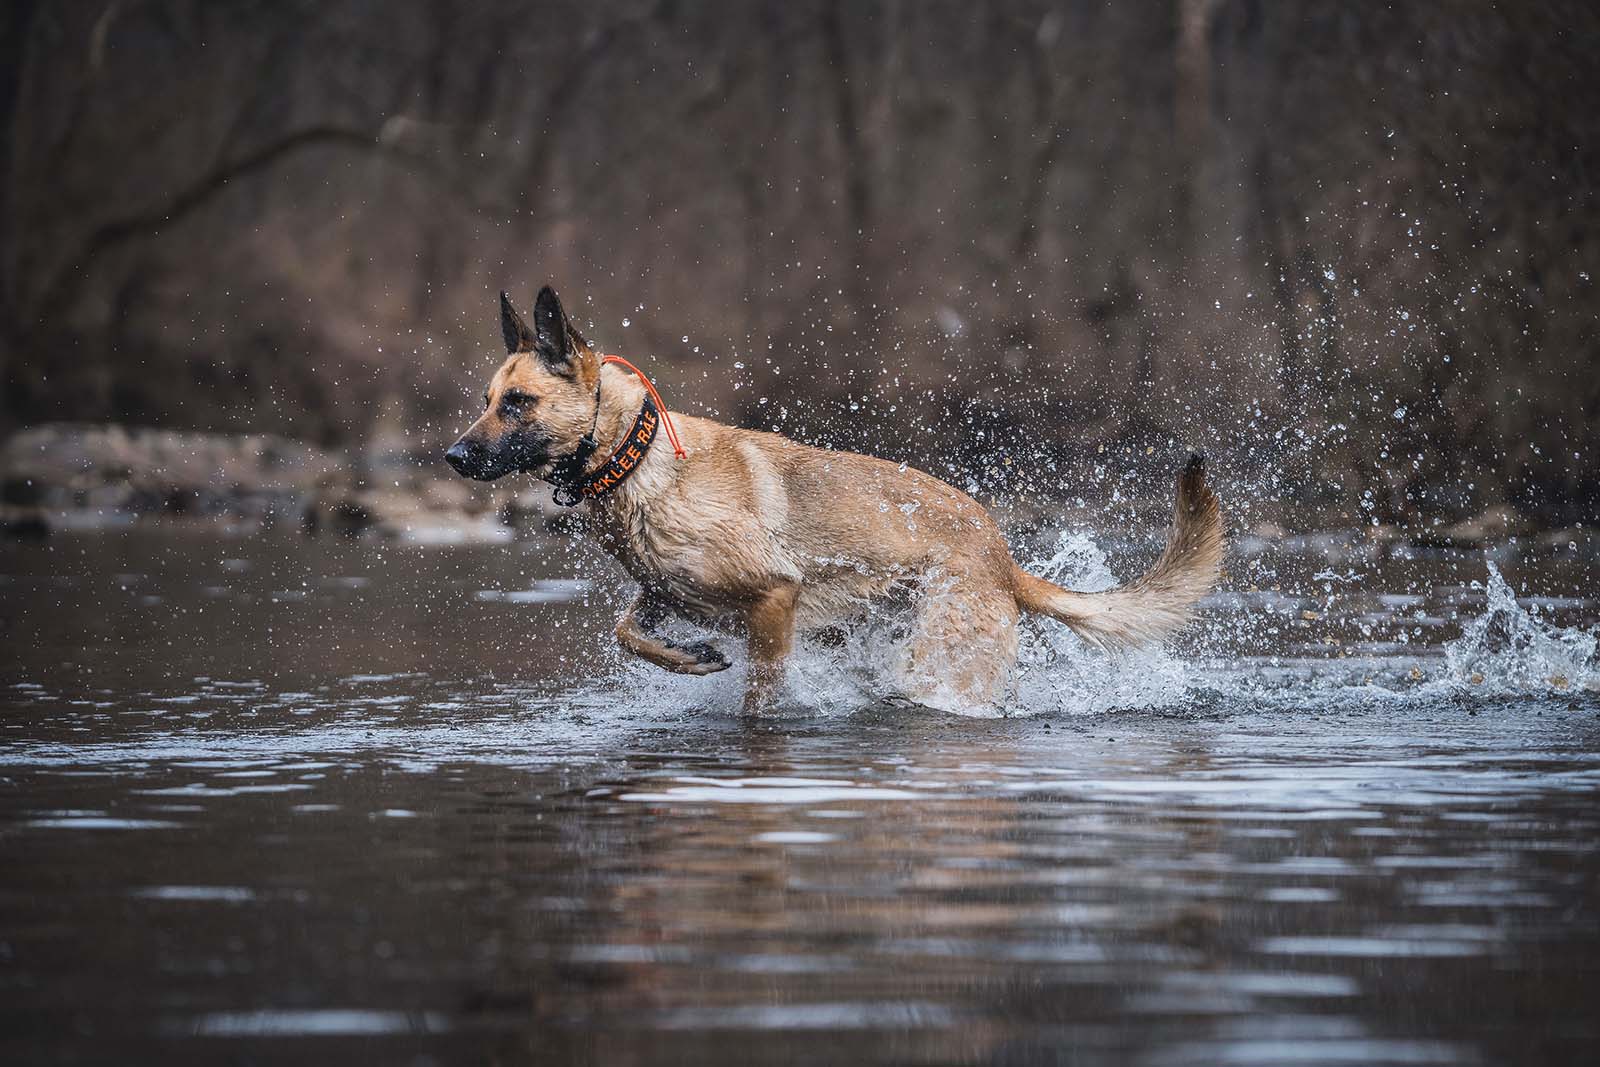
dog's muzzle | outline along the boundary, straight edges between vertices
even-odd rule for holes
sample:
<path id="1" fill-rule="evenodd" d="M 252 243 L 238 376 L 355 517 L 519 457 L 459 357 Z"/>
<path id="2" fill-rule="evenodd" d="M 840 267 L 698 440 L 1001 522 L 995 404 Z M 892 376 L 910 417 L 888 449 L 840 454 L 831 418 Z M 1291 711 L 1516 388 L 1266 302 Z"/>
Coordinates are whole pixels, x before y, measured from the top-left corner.
<path id="1" fill-rule="evenodd" d="M 493 447 L 471 437 L 462 437 L 445 452 L 445 459 L 459 475 L 482 481 L 491 481 L 518 471 L 535 469 L 548 460 L 534 449 L 503 444 Z"/>
<path id="2" fill-rule="evenodd" d="M 463 439 L 456 442 L 445 452 L 445 459 L 458 474 L 468 477 L 479 478 L 479 473 L 487 467 L 487 449 L 476 443 Z"/>

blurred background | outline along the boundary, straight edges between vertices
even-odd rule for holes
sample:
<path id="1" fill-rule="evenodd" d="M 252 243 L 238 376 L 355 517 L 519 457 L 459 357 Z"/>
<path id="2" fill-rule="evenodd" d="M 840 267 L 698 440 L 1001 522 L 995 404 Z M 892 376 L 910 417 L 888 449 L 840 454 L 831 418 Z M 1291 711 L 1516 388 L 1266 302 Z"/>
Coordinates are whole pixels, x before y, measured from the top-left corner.
<path id="1" fill-rule="evenodd" d="M 1 10 L 0 369 L 8 509 L 36 507 L 57 489 L 131 510 L 226 510 L 263 477 L 279 502 L 323 492 L 445 476 L 436 454 L 468 422 L 501 351 L 494 296 L 504 287 L 524 306 L 549 281 L 598 347 L 644 363 L 676 409 L 913 462 L 987 498 L 1088 505 L 1168 495 L 1167 473 L 1189 446 L 1212 452 L 1243 522 L 1290 529 L 1366 526 L 1416 538 L 1572 528 L 1600 522 L 1600 340 L 1593 278 L 1599 271 L 1600 9 L 1586 0 L 1412 4 L 1296 0 L 597 2 L 192 0 L 12 0 Z M 355 528 L 381 504 L 343 498 L 325 506 Z"/>

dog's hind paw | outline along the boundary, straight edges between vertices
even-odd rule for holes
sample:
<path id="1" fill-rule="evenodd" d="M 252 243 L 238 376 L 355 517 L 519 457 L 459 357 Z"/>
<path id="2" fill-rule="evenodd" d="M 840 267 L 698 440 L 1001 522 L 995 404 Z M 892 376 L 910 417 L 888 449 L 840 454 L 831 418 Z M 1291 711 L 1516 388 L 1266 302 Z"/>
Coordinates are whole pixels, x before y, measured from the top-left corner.
<path id="1" fill-rule="evenodd" d="M 680 667 L 674 668 L 677 672 L 696 675 L 705 675 L 725 670 L 730 666 L 730 662 L 722 652 L 709 642 L 703 640 L 684 645 L 672 645 L 674 649 L 693 658 L 684 662 Z"/>

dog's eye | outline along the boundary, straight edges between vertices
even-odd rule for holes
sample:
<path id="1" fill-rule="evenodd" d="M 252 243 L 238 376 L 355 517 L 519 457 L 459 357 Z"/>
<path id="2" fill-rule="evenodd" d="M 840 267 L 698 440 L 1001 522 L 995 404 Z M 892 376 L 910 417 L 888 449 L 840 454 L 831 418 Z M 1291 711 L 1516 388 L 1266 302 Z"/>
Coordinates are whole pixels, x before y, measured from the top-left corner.
<path id="1" fill-rule="evenodd" d="M 504 394 L 501 399 L 501 409 L 509 413 L 516 413 L 536 403 L 537 398 L 525 393 L 512 391 Z"/>

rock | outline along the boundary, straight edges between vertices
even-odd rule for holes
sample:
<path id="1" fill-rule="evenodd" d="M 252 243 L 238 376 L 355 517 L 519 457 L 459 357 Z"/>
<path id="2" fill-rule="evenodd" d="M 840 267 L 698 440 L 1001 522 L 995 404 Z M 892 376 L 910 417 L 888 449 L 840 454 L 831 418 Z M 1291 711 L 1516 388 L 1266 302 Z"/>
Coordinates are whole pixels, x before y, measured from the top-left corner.
<path id="1" fill-rule="evenodd" d="M 496 489 L 485 492 L 481 487 L 458 479 L 447 480 L 422 476 L 375 485 L 350 481 L 322 485 L 308 499 L 301 516 L 302 528 L 309 536 L 327 532 L 349 537 L 368 536 L 382 539 L 448 543 L 507 540 L 514 536 L 513 524 L 505 521 L 506 506 L 498 501 L 512 499 L 514 492 Z"/>
<path id="2" fill-rule="evenodd" d="M 0 521 L 7 536 L 44 536 L 51 528 L 92 529 L 138 521 L 183 524 L 206 522 L 260 529 L 285 516 L 296 517 L 307 534 L 365 535 L 436 541 L 503 540 L 512 533 L 494 517 L 504 504 L 529 486 L 486 488 L 456 478 L 431 450 L 408 453 L 396 446 L 359 450 L 357 460 L 294 440 L 263 434 L 232 435 L 103 425 L 49 424 L 23 429 L 0 445 Z"/>
<path id="3" fill-rule="evenodd" d="M 0 446 L 0 482 L 6 502 L 61 513 L 75 513 L 70 525 L 93 526 L 95 516 L 155 515 L 186 518 L 215 517 L 261 521 L 294 508 L 296 501 L 341 461 L 327 452 L 299 442 L 264 434 L 230 435 L 124 427 L 115 425 L 47 424 L 21 430 Z"/>

